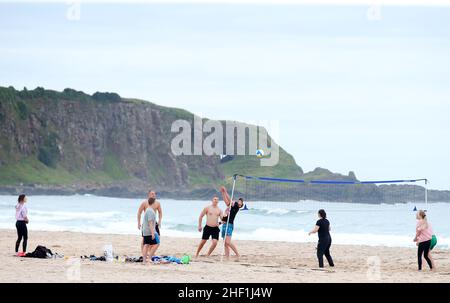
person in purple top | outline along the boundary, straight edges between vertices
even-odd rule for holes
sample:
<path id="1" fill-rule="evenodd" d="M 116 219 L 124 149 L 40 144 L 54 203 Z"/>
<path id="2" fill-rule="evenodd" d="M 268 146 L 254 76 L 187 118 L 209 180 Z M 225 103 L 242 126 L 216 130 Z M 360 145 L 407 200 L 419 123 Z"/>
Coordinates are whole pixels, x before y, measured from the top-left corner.
<path id="1" fill-rule="evenodd" d="M 22 246 L 23 250 L 22 254 L 26 252 L 28 236 L 27 223 L 28 225 L 29 220 L 27 216 L 28 211 L 26 205 L 27 199 L 26 195 L 22 194 L 18 196 L 18 202 L 15 207 L 16 211 L 16 226 L 18 238 L 16 242 L 15 248 L 15 252 L 18 253 L 19 247 L 23 238 Z"/>

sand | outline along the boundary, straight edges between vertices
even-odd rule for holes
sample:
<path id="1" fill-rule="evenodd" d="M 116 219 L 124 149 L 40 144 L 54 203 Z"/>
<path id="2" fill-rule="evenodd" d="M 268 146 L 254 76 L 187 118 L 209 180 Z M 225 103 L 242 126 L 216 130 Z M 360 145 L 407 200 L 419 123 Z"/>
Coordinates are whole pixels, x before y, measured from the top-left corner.
<path id="1" fill-rule="evenodd" d="M 315 255 L 315 245 L 310 243 L 263 242 L 259 241 L 235 241 L 242 255 L 238 260 L 232 257 L 228 260 L 220 261 L 221 246 L 217 248 L 213 256 L 196 258 L 188 265 L 165 264 L 153 265 L 144 265 L 140 263 L 128 263 L 81 260 L 80 255 L 102 255 L 104 244 L 112 244 L 117 255 L 139 256 L 140 237 L 133 235 L 115 235 L 34 231 L 29 231 L 29 252 L 39 245 L 43 245 L 66 257 L 59 259 L 41 259 L 21 258 L 14 256 L 13 248 L 16 238 L 16 230 L 0 230 L 0 254 L 1 258 L 0 275 L 0 282 L 164 282 L 178 282 L 182 283 L 199 282 L 258 282 L 391 282 L 450 282 L 450 251 L 437 249 L 432 253 L 438 267 L 435 272 L 430 272 L 426 266 L 423 272 L 417 272 L 416 248 L 402 248 L 338 245 L 333 245 L 331 252 L 336 264 L 334 268 L 319 269 Z M 186 253 L 193 255 L 198 243 L 197 239 L 170 238 L 163 235 L 158 255 L 174 255 L 180 257 Z"/>

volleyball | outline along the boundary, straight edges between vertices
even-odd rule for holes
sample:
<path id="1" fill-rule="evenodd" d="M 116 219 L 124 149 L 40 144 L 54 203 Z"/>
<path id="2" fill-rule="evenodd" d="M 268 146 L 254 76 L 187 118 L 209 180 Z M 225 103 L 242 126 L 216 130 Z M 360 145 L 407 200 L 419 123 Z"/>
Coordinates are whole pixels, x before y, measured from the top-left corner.
<path id="1" fill-rule="evenodd" d="M 264 155 L 264 151 L 262 149 L 258 149 L 257 151 L 256 149 L 256 155 L 258 158 L 262 158 Z"/>

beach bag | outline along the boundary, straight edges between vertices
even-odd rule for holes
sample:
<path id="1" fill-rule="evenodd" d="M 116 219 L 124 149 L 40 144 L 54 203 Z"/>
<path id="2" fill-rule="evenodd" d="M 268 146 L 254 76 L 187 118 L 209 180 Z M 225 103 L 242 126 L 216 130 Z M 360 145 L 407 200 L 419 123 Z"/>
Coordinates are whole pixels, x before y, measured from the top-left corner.
<path id="1" fill-rule="evenodd" d="M 26 257 L 33 258 L 39 258 L 43 259 L 46 258 L 50 258 L 54 255 L 53 254 L 50 249 L 49 249 L 44 246 L 40 246 L 40 245 L 36 247 L 36 248 L 32 253 L 28 253 L 24 256 Z"/>
<path id="2" fill-rule="evenodd" d="M 437 237 L 434 235 L 433 235 L 431 240 L 430 249 L 430 250 L 434 250 L 433 249 L 437 244 Z"/>

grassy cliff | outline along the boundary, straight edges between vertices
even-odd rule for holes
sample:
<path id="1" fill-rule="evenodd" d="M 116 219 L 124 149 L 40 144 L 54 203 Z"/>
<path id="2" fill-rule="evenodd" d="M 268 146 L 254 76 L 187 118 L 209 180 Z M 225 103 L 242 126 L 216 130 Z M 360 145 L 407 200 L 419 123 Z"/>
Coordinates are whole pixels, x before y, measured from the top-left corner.
<path id="1" fill-rule="evenodd" d="M 176 134 L 171 132 L 172 123 L 177 120 L 185 120 L 194 126 L 194 115 L 183 109 L 164 107 L 144 100 L 124 98 L 115 93 L 96 93 L 91 95 L 72 89 L 66 89 L 60 92 L 39 87 L 33 90 L 24 89 L 20 91 L 12 87 L 0 87 L 0 193 L 16 193 L 24 191 L 31 194 L 63 194 L 86 193 L 110 196 L 141 196 L 150 186 L 168 198 L 211 198 L 221 184 L 229 184 L 232 174 L 311 180 L 357 180 L 353 171 L 346 175 L 337 174 L 321 167 L 305 174 L 290 154 L 280 147 L 279 163 L 272 167 L 261 166 L 260 161 L 246 145 L 248 156 L 235 156 L 222 159 L 219 155 L 209 156 L 175 156 L 171 150 L 171 141 Z M 382 202 L 385 195 L 398 195 L 399 190 L 405 188 L 392 186 L 377 189 L 367 186 L 356 194 L 357 198 L 365 196 L 369 204 Z M 312 186 L 307 186 L 309 198 L 326 200 L 330 197 L 342 197 L 351 202 L 355 195 L 346 190 L 325 192 L 312 190 Z M 450 201 L 450 191 L 429 191 L 430 201 Z M 283 195 L 293 194 L 286 199 L 297 199 L 301 193 L 286 189 Z M 220 121 L 224 127 L 226 121 Z M 203 117 L 203 122 L 209 121 Z"/>
<path id="2" fill-rule="evenodd" d="M 59 188 L 68 188 L 81 191 L 88 189 L 115 187 L 126 187 L 127 191 L 138 192 L 152 186 L 166 192 L 187 193 L 201 189 L 215 189 L 234 173 L 295 178 L 300 178 L 304 172 L 295 162 L 294 158 L 281 148 L 279 164 L 273 167 L 262 167 L 256 156 L 236 156 L 231 161 L 223 162 L 219 156 L 174 156 L 170 150 L 170 143 L 175 134 L 170 129 L 173 121 L 181 119 L 193 122 L 194 115 L 186 110 L 160 106 L 143 100 L 123 98 L 114 93 L 97 93 L 90 95 L 69 88 L 61 92 L 39 88 L 32 90 L 17 90 L 12 87 L 0 87 L 0 186 L 33 186 Z"/>

